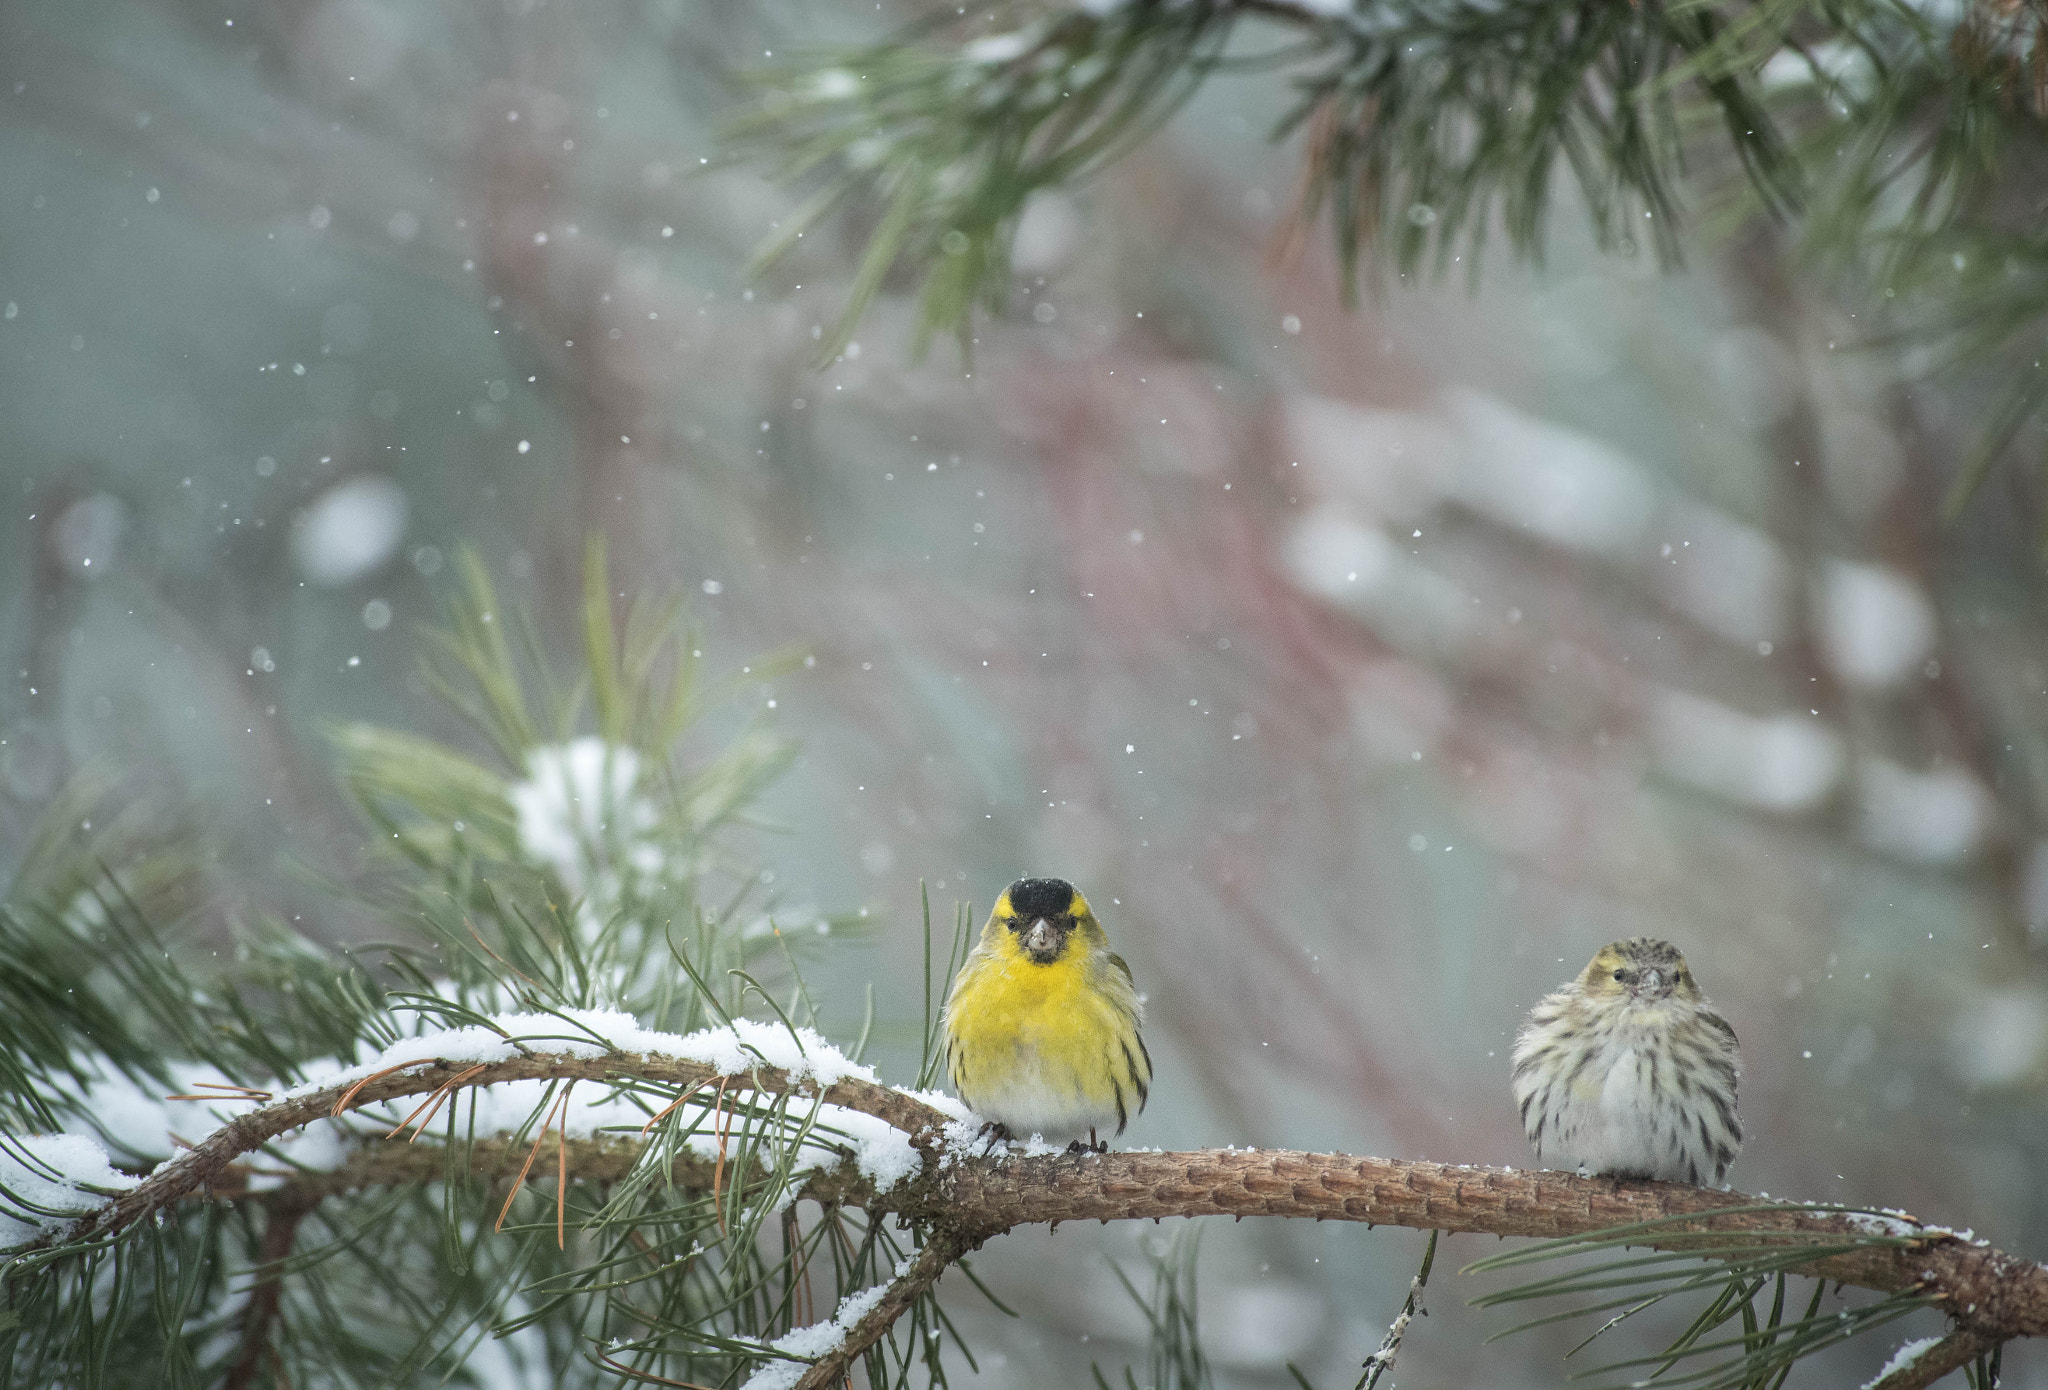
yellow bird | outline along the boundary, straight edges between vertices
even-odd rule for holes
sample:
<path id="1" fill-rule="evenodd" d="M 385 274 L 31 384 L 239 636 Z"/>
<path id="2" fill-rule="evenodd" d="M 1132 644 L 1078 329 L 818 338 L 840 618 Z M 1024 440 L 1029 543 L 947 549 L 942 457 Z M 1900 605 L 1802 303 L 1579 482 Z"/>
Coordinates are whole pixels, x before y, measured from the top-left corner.
<path id="1" fill-rule="evenodd" d="M 1148 1097 L 1153 1067 L 1140 1034 L 1144 1011 L 1125 961 L 1109 949 L 1105 932 L 1081 893 L 1063 879 L 1019 879 L 999 897 L 977 943 L 953 983 L 943 1014 L 948 1072 L 957 1094 L 1000 1135 L 1054 1137 L 1087 1132 L 1089 1148 L 1106 1149 L 1095 1133 L 1112 1125 L 1118 1135 Z"/>

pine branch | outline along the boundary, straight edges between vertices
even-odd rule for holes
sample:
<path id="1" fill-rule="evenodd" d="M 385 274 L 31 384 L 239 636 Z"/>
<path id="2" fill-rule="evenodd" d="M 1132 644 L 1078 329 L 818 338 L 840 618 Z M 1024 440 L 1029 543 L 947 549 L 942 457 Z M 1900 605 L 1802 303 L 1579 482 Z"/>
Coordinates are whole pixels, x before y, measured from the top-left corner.
<path id="1" fill-rule="evenodd" d="M 815 1361 L 798 1381 L 794 1390 L 832 1390 L 846 1379 L 851 1365 L 930 1289 L 949 1266 L 981 1243 L 956 1227 L 941 1227 L 932 1235 L 906 1270 L 894 1279 L 880 1301 L 850 1329 L 839 1347 Z"/>
<path id="2" fill-rule="evenodd" d="M 421 1185 L 443 1181 L 449 1174 L 451 1155 L 441 1143 L 384 1137 L 362 1141 L 332 1170 L 294 1172 L 270 1186 L 258 1186 L 257 1178 L 277 1179 L 276 1172 L 249 1164 L 232 1164 L 214 1181 L 184 1200 L 252 1202 L 272 1212 L 309 1208 L 326 1199 L 372 1188 Z M 605 1186 L 625 1180 L 644 1160 L 646 1144 L 617 1137 L 566 1139 L 562 1166 L 570 1183 Z M 746 1196 L 773 1177 L 757 1163 L 742 1171 L 720 1171 L 714 1159 L 688 1155 L 673 1158 L 664 1177 L 675 1189 L 710 1193 L 722 1183 Z M 467 1177 L 490 1185 L 520 1177 L 531 1143 L 495 1137 L 460 1146 L 456 1160 Z M 852 1172 L 814 1173 L 794 1191 L 794 1199 L 837 1205 L 857 1205 L 874 1198 L 872 1186 Z M 558 1179 L 557 1168 L 549 1164 L 526 1171 L 526 1183 L 538 1189 L 551 1189 Z"/>
<path id="3" fill-rule="evenodd" d="M 1401 1310 L 1391 1324 L 1379 1348 L 1365 1361 L 1356 1390 L 1375 1390 L 1383 1376 L 1393 1367 L 1409 1325 L 1416 1316 L 1427 1314 L 1422 1305 L 1422 1295 L 1432 1267 L 1440 1232 L 1432 1230 L 1418 1273 L 1412 1279 Z"/>
<path id="4" fill-rule="evenodd" d="M 1666 261 L 1676 259 L 1686 132 L 1709 114 L 1761 205 L 1785 213 L 1801 202 L 1804 176 L 1758 91 L 1753 73 L 1801 0 L 1740 7 L 1664 3 L 1588 6 L 1565 0 L 1501 6 L 1478 0 L 1425 0 L 1351 9 L 1291 0 L 1136 0 L 1106 9 L 1004 6 L 989 15 L 1013 30 L 951 45 L 937 22 L 888 42 L 759 75 L 768 93 L 729 133 L 734 152 L 768 158 L 815 190 L 755 255 L 755 271 L 790 253 L 839 204 L 869 205 L 878 216 L 846 305 L 819 358 L 829 363 L 875 294 L 898 268 L 921 277 L 918 350 L 933 331 L 956 331 L 965 349 L 977 305 L 1000 313 L 1008 290 L 1011 239 L 1032 193 L 1077 185 L 1117 160 L 1218 72 L 1249 67 L 1286 70 L 1298 96 L 1275 138 L 1305 126 L 1310 136 L 1298 221 L 1305 227 L 1326 212 L 1350 289 L 1364 254 L 1406 274 L 1431 259 L 1440 274 L 1461 258 L 1473 267 L 1496 218 L 1519 254 L 1540 257 L 1556 174 L 1572 176 L 1602 244 L 1630 249 L 1648 239 Z M 1261 59 L 1236 54 L 1232 37 L 1247 18 L 1291 36 Z"/>
<path id="5" fill-rule="evenodd" d="M 1968 1328 L 1959 1328 L 1902 1366 L 1877 1380 L 1868 1390 L 1924 1390 L 1952 1372 L 1968 1364 L 1998 1345 L 1997 1340 Z"/>
<path id="6" fill-rule="evenodd" d="M 938 1176 L 944 1201 L 931 1210 L 995 1229 L 1026 1223 L 1209 1215 L 1310 1217 L 1504 1236 L 1562 1238 L 1636 1223 L 1677 1219 L 1685 1224 L 1645 1231 L 1638 1243 L 1646 1248 L 1715 1253 L 1700 1237 L 1715 1232 L 1765 1232 L 1808 1241 L 1831 1236 L 1849 1244 L 1874 1232 L 1869 1217 L 1684 1185 L 1330 1154 L 1232 1149 L 957 1163 Z M 2048 1268 L 1930 1227 L 1900 1220 L 1912 1243 L 1814 1259 L 1790 1272 L 1885 1292 L 1920 1290 L 1964 1323 L 2000 1340 L 2048 1334 Z M 915 1218 L 917 1207 L 890 1202 Z"/>
<path id="7" fill-rule="evenodd" d="M 936 332 L 954 332 L 967 352 L 977 311 L 1001 314 L 1012 301 L 1011 246 L 1029 198 L 1096 178 L 1220 73 L 1258 70 L 1290 85 L 1293 106 L 1271 135 L 1302 134 L 1305 150 L 1289 245 L 1327 222 L 1349 300 L 1367 269 L 1439 277 L 1460 266 L 1476 279 L 1486 248 L 1503 237 L 1513 254 L 1539 263 L 1568 186 L 1601 247 L 1680 261 L 1687 202 L 1705 196 L 1723 227 L 1749 212 L 1802 221 L 1805 244 L 1859 279 L 1865 317 L 1934 352 L 1940 370 L 1988 365 L 2000 397 L 1944 505 L 1952 518 L 2048 402 L 2039 360 L 2048 310 L 2048 247 L 2039 238 L 2043 124 L 2048 121 L 2048 13 L 2018 0 L 1973 0 L 1952 10 L 1874 0 L 1648 0 L 1588 5 L 1575 0 L 1411 0 L 1335 5 L 1309 0 L 1134 0 L 1113 6 L 1008 3 L 932 18 L 887 41 L 756 74 L 765 96 L 728 130 L 733 154 L 765 161 L 809 194 L 756 253 L 755 272 L 797 249 L 838 206 L 860 209 L 871 228 L 845 307 L 820 348 L 829 364 L 884 286 L 919 280 L 916 351 Z"/>
<path id="8" fill-rule="evenodd" d="M 1790 1264 L 1786 1271 L 1889 1293 L 1914 1292 L 1941 1306 L 1963 1330 L 1990 1343 L 2048 1333 L 2048 1268 L 1906 1218 L 1875 1218 L 1854 1211 L 1759 1200 L 1743 1194 L 1673 1184 L 1291 1151 L 1124 1152 L 1033 1157 L 967 1156 L 946 1147 L 944 1115 L 912 1096 L 874 1083 L 846 1079 L 823 1089 L 822 1100 L 876 1116 L 909 1135 L 924 1155 L 923 1172 L 886 1191 L 844 1174 L 831 1199 L 949 1233 L 972 1245 L 1022 1224 L 1213 1215 L 1336 1219 L 1443 1231 L 1557 1239 L 1652 1222 L 1628 1243 L 1713 1257 L 1717 1238 L 1753 1247 L 1759 1239 L 1857 1248 Z M 431 1060 L 258 1108 L 240 1116 L 80 1223 L 14 1254 L 99 1243 L 177 1203 L 246 1184 L 231 1170 L 277 1137 L 343 1109 L 436 1091 L 460 1076 L 458 1089 L 520 1079 L 575 1080 L 636 1079 L 686 1087 L 717 1078 L 713 1067 L 666 1057 L 611 1052 L 591 1058 L 539 1053 L 489 1065 Z M 726 1080 L 731 1090 L 816 1096 L 816 1086 L 766 1066 Z M 590 1145 L 613 1175 L 631 1146 Z"/>
<path id="9" fill-rule="evenodd" d="M 298 1193 L 294 1199 L 269 1204 L 267 1222 L 259 1252 L 257 1270 L 242 1320 L 242 1350 L 223 1383 L 223 1390 L 247 1390 L 256 1383 L 266 1361 L 273 1357 L 269 1333 L 278 1313 L 283 1277 L 277 1266 L 289 1257 L 300 1224 L 318 1203 L 318 1197 Z"/>

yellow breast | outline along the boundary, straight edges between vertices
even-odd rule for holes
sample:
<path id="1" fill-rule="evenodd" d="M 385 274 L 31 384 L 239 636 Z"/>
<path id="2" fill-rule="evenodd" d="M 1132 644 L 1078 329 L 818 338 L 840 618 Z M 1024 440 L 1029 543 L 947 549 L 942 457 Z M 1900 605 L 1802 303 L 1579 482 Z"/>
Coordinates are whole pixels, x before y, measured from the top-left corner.
<path id="1" fill-rule="evenodd" d="M 1089 1128 L 1121 1131 L 1127 1118 L 1142 1106 L 1150 1081 L 1150 1067 L 1139 1036 L 1136 998 L 1121 970 L 1083 946 L 1048 964 L 1037 964 L 1022 953 L 976 950 L 954 985 L 945 1013 L 949 1073 L 957 1093 L 978 1113 L 1017 1134 L 1073 1134 Z"/>

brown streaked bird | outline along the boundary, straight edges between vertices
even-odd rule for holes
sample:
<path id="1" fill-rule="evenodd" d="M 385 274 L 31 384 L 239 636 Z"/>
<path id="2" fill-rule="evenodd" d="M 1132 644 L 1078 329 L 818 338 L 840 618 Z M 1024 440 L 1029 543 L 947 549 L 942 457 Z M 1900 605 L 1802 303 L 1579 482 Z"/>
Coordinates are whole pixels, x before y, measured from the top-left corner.
<path id="1" fill-rule="evenodd" d="M 1518 1037 L 1513 1056 L 1512 1090 L 1539 1163 L 1597 1174 L 1719 1185 L 1744 1139 L 1736 1111 L 1739 1059 L 1736 1032 L 1708 1002 L 1682 955 L 1668 941 L 1639 937 L 1604 945 L 1581 974 L 1534 1007 Z"/>

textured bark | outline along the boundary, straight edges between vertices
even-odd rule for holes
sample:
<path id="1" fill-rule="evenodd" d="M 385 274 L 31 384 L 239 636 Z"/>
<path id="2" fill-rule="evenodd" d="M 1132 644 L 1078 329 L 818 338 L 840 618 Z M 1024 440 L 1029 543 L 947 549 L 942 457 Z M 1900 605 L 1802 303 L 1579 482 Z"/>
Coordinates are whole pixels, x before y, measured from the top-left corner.
<path id="1" fill-rule="evenodd" d="M 1288 1151 L 1222 1150 L 974 1157 L 947 1150 L 941 1132 L 946 1116 L 905 1093 L 849 1080 L 824 1089 L 822 1099 L 878 1116 L 909 1135 L 926 1159 L 923 1173 L 881 1193 L 849 1167 L 811 1178 L 804 1195 L 902 1217 L 934 1231 L 930 1248 L 969 1247 L 1020 1224 L 1212 1215 L 1329 1219 L 1503 1236 L 1558 1238 L 1649 1220 L 1687 1218 L 1681 1224 L 1642 1235 L 1643 1247 L 1701 1250 L 1700 1233 L 1771 1231 L 1793 1238 L 1868 1236 L 1872 1220 L 1678 1184 Z M 249 1195 L 269 1203 L 300 1203 L 355 1186 L 439 1179 L 452 1155 L 437 1147 L 371 1140 L 335 1173 L 296 1175 L 269 1193 L 250 1193 L 247 1159 L 270 1140 L 343 1108 L 437 1090 L 460 1077 L 458 1088 L 518 1079 L 596 1080 L 626 1076 L 685 1087 L 714 1078 L 711 1067 L 664 1057 L 612 1054 L 589 1059 L 537 1054 L 481 1067 L 462 1062 L 415 1062 L 374 1079 L 260 1107 L 234 1120 L 72 1229 L 45 1238 L 42 1245 L 108 1236 L 181 1200 Z M 1811 1261 L 1790 1271 L 1886 1292 L 1918 1289 L 1937 1301 L 1980 1350 L 2013 1337 L 2048 1335 L 2048 1267 L 1901 1218 L 1894 1232 L 1913 1236 L 1909 1246 L 1872 1247 Z M 625 1175 L 640 1147 L 634 1141 L 601 1140 L 572 1144 L 574 1177 L 604 1183 Z M 728 1081 L 728 1089 L 815 1094 L 816 1087 L 766 1067 Z M 488 1142 L 468 1151 L 471 1171 L 502 1179 L 524 1155 Z M 677 1176 L 696 1185 L 711 1181 L 686 1160 Z M 906 1309 L 917 1292 L 884 1303 Z"/>
<path id="2" fill-rule="evenodd" d="M 1669 1229 L 1645 1233 L 1640 1243 L 1649 1248 L 1702 1249 L 1695 1233 L 1718 1230 L 1854 1236 L 1872 1233 L 1870 1218 L 1822 1213 L 1741 1194 L 1676 1184 L 1292 1151 L 1211 1150 L 1183 1153 L 1132 1152 L 954 1163 L 902 1210 L 912 1218 L 945 1218 L 991 1232 L 1024 1223 L 1209 1215 L 1310 1217 L 1494 1235 L 1557 1238 L 1673 1216 L 1696 1218 Z M 1792 1271 L 1880 1291 L 1924 1290 L 1961 1324 L 1997 1339 L 2048 1334 L 2048 1268 L 1936 1228 L 1911 1228 L 1917 1239 L 1908 1247 L 1871 1247 L 1798 1266 Z M 897 1207 L 896 1194 L 884 1194 L 881 1205 Z M 1728 1209 L 1756 1206 L 1768 1209 L 1731 1214 Z"/>

